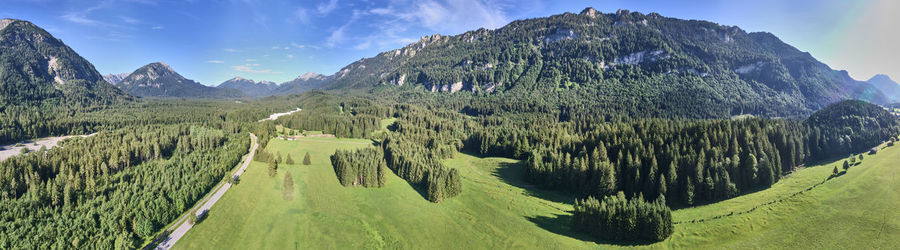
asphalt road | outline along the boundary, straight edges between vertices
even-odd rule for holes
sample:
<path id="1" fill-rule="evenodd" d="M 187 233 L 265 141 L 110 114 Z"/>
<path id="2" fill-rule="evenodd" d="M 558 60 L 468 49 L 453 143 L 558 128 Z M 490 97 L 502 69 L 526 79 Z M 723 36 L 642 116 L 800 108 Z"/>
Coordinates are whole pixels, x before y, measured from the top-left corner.
<path id="1" fill-rule="evenodd" d="M 169 249 L 192 228 L 193 224 L 187 222 L 188 215 L 187 214 L 178 219 L 179 222 L 172 226 L 173 227 L 166 230 L 170 232 L 155 248 L 165 250 Z M 201 200 L 200 206 L 194 211 L 198 217 L 210 210 L 214 204 L 229 190 L 232 184 L 226 182 L 225 184 L 205 199 L 205 201 Z M 236 177 L 242 175 L 251 162 L 256 150 L 258 146 L 256 136 L 251 133 L 251 147 L 247 157 L 243 161 L 241 166 L 234 174 Z"/>

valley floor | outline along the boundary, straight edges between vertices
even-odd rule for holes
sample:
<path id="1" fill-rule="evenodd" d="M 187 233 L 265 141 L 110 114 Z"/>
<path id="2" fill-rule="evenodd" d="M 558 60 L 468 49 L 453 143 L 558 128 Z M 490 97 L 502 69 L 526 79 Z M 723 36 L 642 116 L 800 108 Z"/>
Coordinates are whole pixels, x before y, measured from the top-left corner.
<path id="1" fill-rule="evenodd" d="M 238 185 L 223 197 L 205 220 L 199 223 L 176 244 L 175 248 L 198 249 L 301 249 L 366 248 L 543 249 L 574 249 L 618 247 L 598 242 L 588 236 L 569 230 L 573 198 L 559 193 L 540 190 L 522 181 L 523 172 L 515 160 L 500 158 L 480 158 L 460 153 L 446 162 L 448 166 L 460 169 L 463 191 L 459 196 L 436 204 L 429 202 L 414 188 L 390 172 L 384 188 L 349 188 L 339 185 L 328 157 L 338 148 L 371 147 L 371 141 L 329 138 L 301 138 L 295 141 L 272 139 L 268 145 L 269 152 L 292 156 L 297 163 L 307 151 L 311 154 L 312 165 L 281 165 L 275 177 L 268 177 L 265 163 L 253 162 Z M 900 149 L 893 147 L 867 157 L 862 164 L 851 168 L 846 174 L 828 181 L 807 191 L 811 187 L 826 180 L 837 162 L 803 169 L 783 179 L 771 188 L 718 203 L 674 211 L 675 234 L 665 241 L 648 246 L 656 248 L 837 248 L 841 246 L 857 246 L 867 248 L 896 248 L 900 243 L 900 214 L 894 210 L 900 206 L 900 183 L 895 182 L 900 172 L 896 159 L 900 159 Z M 282 184 L 286 171 L 294 177 L 294 199 L 283 199 Z"/>
<path id="2" fill-rule="evenodd" d="M 48 137 L 32 140 L 34 141 L 27 141 L 15 144 L 9 145 L 0 146 L 0 162 L 8 158 L 21 154 L 23 148 L 28 148 L 29 151 L 35 151 L 40 150 L 43 146 L 48 150 L 52 148 L 57 146 L 58 143 L 66 139 L 74 137 L 85 137 L 94 135 L 93 133 L 89 135 L 76 135 L 53 137 Z"/>

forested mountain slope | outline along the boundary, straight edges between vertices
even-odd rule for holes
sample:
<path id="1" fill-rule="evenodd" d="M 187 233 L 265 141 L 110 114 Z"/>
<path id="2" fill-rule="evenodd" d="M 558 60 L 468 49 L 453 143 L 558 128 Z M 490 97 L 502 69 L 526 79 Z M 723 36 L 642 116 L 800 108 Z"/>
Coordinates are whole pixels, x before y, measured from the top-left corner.
<path id="1" fill-rule="evenodd" d="M 60 40 L 55 38 L 51 34 L 30 22 L 12 19 L 2 19 L 0 23 L 0 112 L 4 112 L 12 106 L 34 107 L 44 104 L 52 107 L 106 105 L 120 102 L 131 99 L 127 94 L 106 82 L 92 64 L 80 56 Z"/>
<path id="2" fill-rule="evenodd" d="M 720 25 L 711 22 L 670 18 L 655 13 L 647 14 L 622 10 L 612 14 L 602 14 L 590 7 L 578 14 L 567 13 L 549 17 L 515 21 L 497 30 L 481 29 L 454 36 L 431 35 L 400 49 L 389 51 L 352 63 L 335 74 L 329 89 L 368 89 L 384 85 L 399 86 L 399 98 L 422 96 L 411 92 L 475 92 L 494 100 L 528 102 L 540 105 L 598 107 L 650 117 L 687 117 L 704 118 L 748 114 L 771 116 L 807 115 L 813 111 L 844 99 L 861 99 L 876 103 L 885 103 L 888 98 L 870 84 L 854 80 L 844 71 L 835 71 L 806 53 L 786 44 L 770 33 L 760 32 L 749 33 L 737 27 Z M 375 88 L 394 91 L 398 88 Z"/>
<path id="3" fill-rule="evenodd" d="M 167 64 L 160 62 L 156 62 L 144 66 L 136 70 L 116 85 L 120 88 L 135 96 L 148 97 L 170 97 L 193 98 L 235 98 L 243 95 L 240 91 L 232 89 L 223 89 L 206 86 L 192 80 L 185 78 L 176 72 Z"/>
<path id="4" fill-rule="evenodd" d="M 72 112 L 94 110 L 115 104 L 128 102 L 134 99 L 123 91 L 106 82 L 95 67 L 58 39 L 39 27 L 27 21 L 3 18 L 0 22 L 0 145 L 23 139 L 54 135 L 70 134 L 90 125 L 60 122 L 59 118 L 72 116 Z"/>

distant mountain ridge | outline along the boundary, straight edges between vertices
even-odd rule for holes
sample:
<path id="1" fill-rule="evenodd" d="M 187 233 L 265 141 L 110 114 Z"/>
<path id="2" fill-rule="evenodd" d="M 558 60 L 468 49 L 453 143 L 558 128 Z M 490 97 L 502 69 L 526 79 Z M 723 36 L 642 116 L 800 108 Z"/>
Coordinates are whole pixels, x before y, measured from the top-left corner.
<path id="1" fill-rule="evenodd" d="M 155 62 L 144 66 L 136 70 L 120 81 L 116 86 L 135 96 L 146 97 L 165 97 L 188 98 L 238 98 L 244 96 L 240 91 L 232 89 L 223 89 L 206 86 L 192 80 L 185 78 L 179 74 L 167 64 L 160 62 Z"/>
<path id="2" fill-rule="evenodd" d="M 350 64 L 336 73 L 326 88 L 336 90 L 370 89 L 375 88 L 398 91 L 455 92 L 483 93 L 487 99 L 539 101 L 553 105 L 612 108 L 620 111 L 654 117 L 670 116 L 704 118 L 749 114 L 768 116 L 788 116 L 805 115 L 841 100 L 858 98 L 875 103 L 887 103 L 889 98 L 871 84 L 854 80 L 846 72 L 833 69 L 766 32 L 747 32 L 737 27 L 720 25 L 712 22 L 671 18 L 656 13 L 644 14 L 625 10 L 604 14 L 592 8 L 587 8 L 579 14 L 567 13 L 548 17 L 514 21 L 503 27 L 493 30 L 481 29 L 454 36 L 432 35 L 399 49 L 383 52 L 372 58 L 365 58 Z"/>
<path id="3" fill-rule="evenodd" d="M 1 19 L 0 24 L 0 107 L 11 105 L 24 105 L 28 106 L 49 105 L 56 107 L 60 105 L 73 106 L 107 105 L 132 100 L 130 96 L 105 81 L 93 65 L 61 41 L 31 22 L 13 19 Z"/>
<path id="4" fill-rule="evenodd" d="M 128 76 L 131 73 L 122 73 L 118 74 L 109 74 L 103 75 L 103 79 L 105 80 L 109 83 L 114 85 L 116 84 Z"/>
<path id="5" fill-rule="evenodd" d="M 218 85 L 217 88 L 224 89 L 233 89 L 238 90 L 242 92 L 246 95 L 252 97 L 261 97 L 270 95 L 271 91 L 279 86 L 274 82 L 268 81 L 260 81 L 258 82 L 250 79 L 246 79 L 242 77 L 235 77 L 224 82 Z"/>
<path id="6" fill-rule="evenodd" d="M 285 82 L 279 85 L 276 89 L 271 92 L 272 95 L 285 95 L 298 94 L 315 89 L 317 89 L 329 84 L 332 77 L 312 72 L 308 72 L 290 81 Z"/>
<path id="7" fill-rule="evenodd" d="M 238 90 L 250 97 L 263 97 L 276 95 L 280 96 L 298 94 L 314 89 L 322 87 L 329 82 L 330 76 L 326 76 L 321 74 L 308 72 L 289 81 L 279 84 L 269 81 L 256 81 L 251 79 L 247 79 L 239 76 L 228 80 L 218 85 L 217 88 L 224 89 L 231 89 Z"/>
<path id="8" fill-rule="evenodd" d="M 889 76 L 883 74 L 879 74 L 874 76 L 868 80 L 866 82 L 872 85 L 881 91 L 889 98 L 891 102 L 895 103 L 900 102 L 900 84 L 892 80 Z"/>

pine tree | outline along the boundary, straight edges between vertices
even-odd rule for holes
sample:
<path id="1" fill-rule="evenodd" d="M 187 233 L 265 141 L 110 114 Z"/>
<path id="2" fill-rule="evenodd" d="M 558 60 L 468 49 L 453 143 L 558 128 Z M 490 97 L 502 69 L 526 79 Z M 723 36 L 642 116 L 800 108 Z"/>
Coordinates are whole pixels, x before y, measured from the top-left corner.
<path id="1" fill-rule="evenodd" d="M 304 157 L 303 161 L 303 165 L 309 165 L 311 164 L 310 157 L 310 156 L 309 152 L 307 152 Z"/>
<path id="2" fill-rule="evenodd" d="M 277 173 L 278 163 L 273 159 L 269 161 L 268 166 L 268 173 L 270 177 L 274 177 Z"/>
<path id="3" fill-rule="evenodd" d="M 288 154 L 285 160 L 285 164 L 292 165 L 294 164 L 294 162 L 290 154 Z"/>

